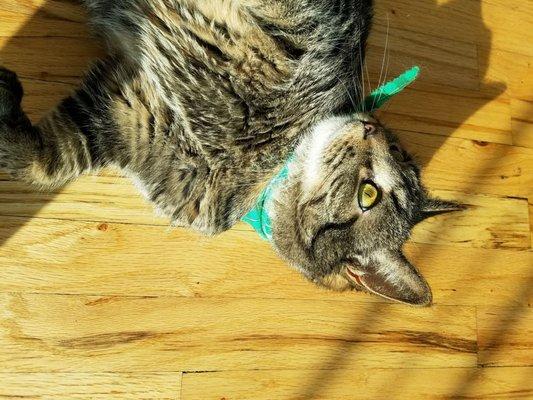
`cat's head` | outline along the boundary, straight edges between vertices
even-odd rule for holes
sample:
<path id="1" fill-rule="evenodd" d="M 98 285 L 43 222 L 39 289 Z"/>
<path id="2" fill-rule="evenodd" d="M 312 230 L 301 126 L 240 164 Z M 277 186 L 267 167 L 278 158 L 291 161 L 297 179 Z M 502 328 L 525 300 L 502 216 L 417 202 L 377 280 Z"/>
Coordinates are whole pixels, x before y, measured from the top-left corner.
<path id="1" fill-rule="evenodd" d="M 426 281 L 402 253 L 402 247 L 414 225 L 429 216 L 462 208 L 457 204 L 429 198 L 420 180 L 419 168 L 412 159 L 400 146 L 395 136 L 369 114 L 357 114 L 352 116 L 332 118 L 317 125 L 300 143 L 290 164 L 289 178 L 276 194 L 271 209 L 274 248 L 291 264 L 312 281 L 335 290 L 358 289 L 365 290 L 393 300 L 415 305 L 430 305 L 432 298 L 431 291 Z"/>

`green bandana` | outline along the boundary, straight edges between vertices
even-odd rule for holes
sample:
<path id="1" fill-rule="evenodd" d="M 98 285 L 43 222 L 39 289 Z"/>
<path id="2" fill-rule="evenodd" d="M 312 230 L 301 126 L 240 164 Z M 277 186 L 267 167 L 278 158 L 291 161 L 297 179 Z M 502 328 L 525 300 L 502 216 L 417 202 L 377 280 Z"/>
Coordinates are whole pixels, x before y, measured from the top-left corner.
<path id="1" fill-rule="evenodd" d="M 281 170 L 269 183 L 265 189 L 260 194 L 253 207 L 241 220 L 251 225 L 261 238 L 270 241 L 272 236 L 271 220 L 269 210 L 272 201 L 272 195 L 279 185 L 287 179 L 289 171 L 289 167 L 292 157 L 290 157 Z M 414 66 L 396 78 L 381 86 L 375 90 L 368 96 L 364 100 L 361 108 L 366 112 L 371 112 L 379 108 L 392 97 L 400 92 L 418 77 L 420 69 L 418 66 Z"/>

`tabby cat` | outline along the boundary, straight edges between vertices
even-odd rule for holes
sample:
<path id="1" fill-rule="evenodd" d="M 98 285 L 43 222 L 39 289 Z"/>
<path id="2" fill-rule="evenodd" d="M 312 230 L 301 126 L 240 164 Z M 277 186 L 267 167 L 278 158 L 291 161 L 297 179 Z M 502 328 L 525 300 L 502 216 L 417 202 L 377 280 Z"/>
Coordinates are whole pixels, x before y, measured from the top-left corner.
<path id="1" fill-rule="evenodd" d="M 285 183 L 277 188 L 271 205 L 272 243 L 281 256 L 313 282 L 337 290 L 357 289 L 372 292 L 392 300 L 417 305 L 430 305 L 432 295 L 427 283 L 403 255 L 401 248 L 414 224 L 433 214 L 458 209 L 456 204 L 429 198 L 421 182 L 418 168 L 393 135 L 370 114 L 355 111 L 363 96 L 360 89 L 365 45 L 372 17 L 372 0 L 85 0 L 94 30 L 107 43 L 108 55 L 94 65 L 79 88 L 34 126 L 21 109 L 22 88 L 14 73 L 0 68 L 0 165 L 16 178 L 45 189 L 59 187 L 84 173 L 115 165 L 134 179 L 143 194 L 175 225 L 189 227 L 211 236 L 231 228 L 252 206 L 255 199 L 290 156 L 289 175 Z"/>

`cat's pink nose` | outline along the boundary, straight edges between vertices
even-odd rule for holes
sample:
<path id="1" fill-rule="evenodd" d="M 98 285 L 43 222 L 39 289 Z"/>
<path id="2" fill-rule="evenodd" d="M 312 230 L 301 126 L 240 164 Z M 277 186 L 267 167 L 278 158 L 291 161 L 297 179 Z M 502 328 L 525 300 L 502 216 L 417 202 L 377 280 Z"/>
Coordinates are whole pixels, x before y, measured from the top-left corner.
<path id="1" fill-rule="evenodd" d="M 376 126 L 374 123 L 370 122 L 365 122 L 363 123 L 364 131 L 364 139 L 368 138 L 370 136 L 374 135 L 377 131 Z"/>

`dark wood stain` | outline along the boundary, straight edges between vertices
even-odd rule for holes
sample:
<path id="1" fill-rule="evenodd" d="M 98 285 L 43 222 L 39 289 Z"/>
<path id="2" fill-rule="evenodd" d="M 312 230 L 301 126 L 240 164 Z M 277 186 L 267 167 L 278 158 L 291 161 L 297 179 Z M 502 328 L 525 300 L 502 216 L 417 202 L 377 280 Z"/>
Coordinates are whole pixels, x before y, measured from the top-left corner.
<path id="1" fill-rule="evenodd" d="M 477 341 L 467 339 L 448 336 L 433 332 L 422 332 L 405 330 L 407 331 L 386 331 L 374 333 L 370 332 L 363 333 L 360 337 L 351 337 L 353 338 L 308 335 L 291 336 L 275 335 L 252 335 L 236 338 L 231 341 L 275 340 L 285 340 L 320 341 L 327 341 L 350 344 L 367 343 L 391 343 L 396 344 L 407 343 L 420 346 L 437 349 L 449 352 L 459 352 L 476 354 L 478 348 Z M 376 334 L 379 337 L 375 338 Z"/>
<path id="2" fill-rule="evenodd" d="M 59 346 L 73 349 L 100 349 L 109 348 L 118 345 L 132 343 L 157 337 L 159 335 L 153 332 L 143 331 L 125 331 L 121 332 L 105 333 L 79 337 L 77 338 L 61 340 L 58 343 Z"/>
<path id="3" fill-rule="evenodd" d="M 515 398 L 523 398 L 525 399 L 532 398 L 533 390 L 527 389 L 523 390 L 517 390 L 503 391 L 499 392 L 491 391 L 490 396 L 492 398 L 504 398 L 508 399 Z M 487 399 L 487 394 L 481 394 L 479 395 L 464 395 L 456 396 L 452 397 L 455 399 L 472 400 L 480 399 L 479 400 Z"/>
<path id="4" fill-rule="evenodd" d="M 108 303 L 112 301 L 118 297 L 116 296 L 108 296 L 106 297 L 102 297 L 95 300 L 90 301 L 85 303 L 86 306 L 91 306 Z"/>
<path id="5" fill-rule="evenodd" d="M 429 347 L 435 347 L 444 350 L 448 350 L 467 353 L 477 353 L 478 346 L 476 340 L 472 340 L 443 335 L 435 332 L 423 332 L 406 330 L 404 331 L 385 331 L 383 334 L 391 339 L 390 342 L 394 343 L 398 342 L 402 342 Z"/>

